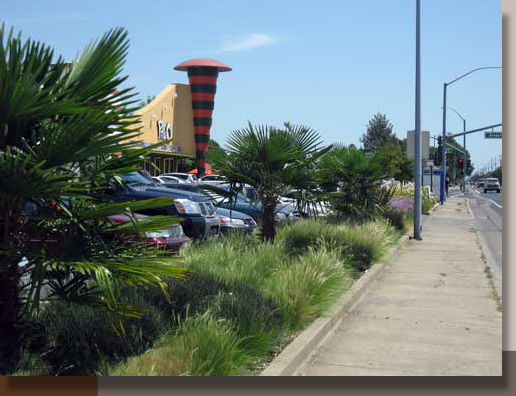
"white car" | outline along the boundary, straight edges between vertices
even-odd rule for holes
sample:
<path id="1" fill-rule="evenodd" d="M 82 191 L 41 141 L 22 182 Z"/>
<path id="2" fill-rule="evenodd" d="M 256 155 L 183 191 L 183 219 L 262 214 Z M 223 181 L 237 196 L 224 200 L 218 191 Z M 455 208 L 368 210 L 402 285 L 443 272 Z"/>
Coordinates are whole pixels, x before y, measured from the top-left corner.
<path id="1" fill-rule="evenodd" d="M 223 176 L 217 175 L 205 175 L 199 179 L 199 183 L 208 184 L 220 184 L 227 183 L 227 179 Z"/>
<path id="2" fill-rule="evenodd" d="M 171 176 L 176 177 L 182 180 L 187 183 L 191 183 L 194 184 L 198 182 L 197 176 L 195 174 L 181 173 L 165 173 L 159 176 Z"/>
<path id="3" fill-rule="evenodd" d="M 152 178 L 153 181 L 159 184 L 180 184 L 185 183 L 187 182 L 182 179 L 174 176 L 157 176 Z"/>

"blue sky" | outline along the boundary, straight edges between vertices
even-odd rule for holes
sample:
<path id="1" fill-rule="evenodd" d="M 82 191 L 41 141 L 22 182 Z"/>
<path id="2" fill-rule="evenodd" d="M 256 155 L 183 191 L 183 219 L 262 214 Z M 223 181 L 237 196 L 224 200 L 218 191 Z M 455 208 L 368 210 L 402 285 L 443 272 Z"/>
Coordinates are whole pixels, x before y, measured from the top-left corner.
<path id="1" fill-rule="evenodd" d="M 230 131 L 243 127 L 247 123 L 281 125 L 283 121 L 308 125 L 320 132 L 326 143 L 337 142 L 358 144 L 370 118 L 377 112 L 385 113 L 391 121 L 398 136 L 404 138 L 407 130 L 414 129 L 415 0 L 309 1 L 171 1 L 92 1 L 76 2 L 51 0 L 35 1 L 10 1 L 0 2 L 0 20 L 31 37 L 51 45 L 66 58 L 72 60 L 86 44 L 112 27 L 122 26 L 128 29 L 131 43 L 125 71 L 142 98 L 159 93 L 169 83 L 187 83 L 186 73 L 174 71 L 172 67 L 185 60 L 197 57 L 215 58 L 233 67 L 233 71 L 220 74 L 213 119 L 212 137 L 222 143 Z M 502 66 L 502 3 L 495 0 L 422 0 L 422 128 L 434 134 L 441 132 L 442 84 L 476 67 Z M 448 106 L 457 110 L 467 121 L 468 130 L 502 122 L 502 71 L 497 69 L 477 72 L 449 87 Z M 468 137 L 468 145 L 477 169 L 502 154 L 502 140 L 485 140 L 482 133 Z M 462 121 L 452 112 L 448 112 L 448 131 L 462 131 Z"/>

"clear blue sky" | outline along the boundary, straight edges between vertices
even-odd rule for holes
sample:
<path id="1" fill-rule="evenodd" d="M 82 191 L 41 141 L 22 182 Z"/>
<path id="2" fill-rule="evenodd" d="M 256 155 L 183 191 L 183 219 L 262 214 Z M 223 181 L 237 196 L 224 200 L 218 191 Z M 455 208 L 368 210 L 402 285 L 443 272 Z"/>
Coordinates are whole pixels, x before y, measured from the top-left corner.
<path id="1" fill-rule="evenodd" d="M 186 74 L 172 70 L 173 66 L 189 58 L 204 57 L 218 59 L 234 68 L 232 72 L 220 74 L 211 136 L 222 144 L 230 131 L 243 127 L 248 122 L 280 125 L 284 121 L 306 124 L 319 131 L 327 143 L 338 142 L 358 144 L 369 120 L 375 112 L 384 112 L 391 121 L 398 136 L 404 138 L 407 130 L 414 129 L 415 0 L 309 1 L 225 1 L 97 1 L 18 1 L 0 2 L 0 20 L 31 37 L 51 45 L 66 58 L 72 60 L 87 43 L 112 27 L 121 26 L 128 28 L 131 43 L 125 71 L 142 98 L 159 93 L 168 83 L 187 83 Z M 502 66 L 502 13 L 500 0 L 422 0 L 422 128 L 434 134 L 441 132 L 442 84 L 478 66 Z M 497 69 L 478 72 L 450 86 L 447 104 L 466 117 L 468 129 L 502 122 L 502 71 Z M 485 140 L 482 134 L 474 134 L 467 142 L 477 169 L 502 154 L 502 140 Z M 448 112 L 449 131 L 462 131 L 462 122 L 453 112 Z"/>

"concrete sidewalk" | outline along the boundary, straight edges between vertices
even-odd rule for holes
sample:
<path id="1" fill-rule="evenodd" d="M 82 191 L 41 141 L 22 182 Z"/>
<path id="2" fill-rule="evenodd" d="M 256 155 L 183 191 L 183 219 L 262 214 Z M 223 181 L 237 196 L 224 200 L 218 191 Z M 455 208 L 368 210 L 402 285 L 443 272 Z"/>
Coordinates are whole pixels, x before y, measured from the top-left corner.
<path id="1" fill-rule="evenodd" d="M 421 375 L 425 376 L 502 375 L 502 315 L 493 296 L 481 250 L 474 229 L 473 219 L 466 208 L 464 198 L 449 198 L 446 204 L 433 213 L 424 224 L 423 241 L 409 241 L 387 267 L 384 274 L 371 287 L 333 332 L 329 333 L 307 361 L 298 369 L 295 375 L 318 376 L 348 376 Z"/>

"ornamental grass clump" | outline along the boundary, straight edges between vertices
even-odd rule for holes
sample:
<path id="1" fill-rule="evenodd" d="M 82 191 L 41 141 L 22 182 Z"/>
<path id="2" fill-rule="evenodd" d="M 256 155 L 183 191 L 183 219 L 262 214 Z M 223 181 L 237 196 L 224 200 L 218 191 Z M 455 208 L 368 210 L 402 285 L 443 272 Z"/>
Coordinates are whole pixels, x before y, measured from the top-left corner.
<path id="1" fill-rule="evenodd" d="M 305 219 L 278 229 L 277 238 L 277 242 L 282 243 L 286 251 L 290 256 L 300 256 L 306 254 L 310 247 L 319 248 L 323 242 L 322 239 L 328 234 L 330 226 L 326 222 L 310 219 Z"/>
<path id="2" fill-rule="evenodd" d="M 308 322 L 308 320 L 319 314 L 326 308 L 328 303 L 341 291 L 352 284 L 352 272 L 348 264 L 340 259 L 336 253 L 322 247 L 318 250 L 310 248 L 307 254 L 289 262 L 285 262 L 274 271 L 273 276 L 266 280 L 265 288 L 268 294 L 280 304 L 288 326 L 292 329 L 298 329 Z"/>
<path id="3" fill-rule="evenodd" d="M 179 323 L 177 330 L 161 338 L 154 348 L 141 355 L 130 358 L 126 363 L 110 369 L 109 375 L 119 376 L 172 376 L 184 375 L 197 376 L 220 376 L 235 375 L 248 359 L 247 355 L 240 346 L 242 340 L 236 334 L 228 321 L 216 318 L 209 310 L 201 315 L 188 317 Z"/>
<path id="4" fill-rule="evenodd" d="M 194 245 L 182 251 L 186 266 L 195 272 L 209 273 L 220 279 L 246 283 L 252 286 L 259 287 L 265 278 L 269 276 L 271 271 L 283 262 L 289 259 L 281 244 L 266 242 L 261 242 L 253 245 L 254 240 L 252 235 L 247 238 L 239 236 L 229 235 L 205 245 Z M 245 244 L 246 239 L 251 243 Z M 237 244 L 233 244 L 236 239 Z"/>

